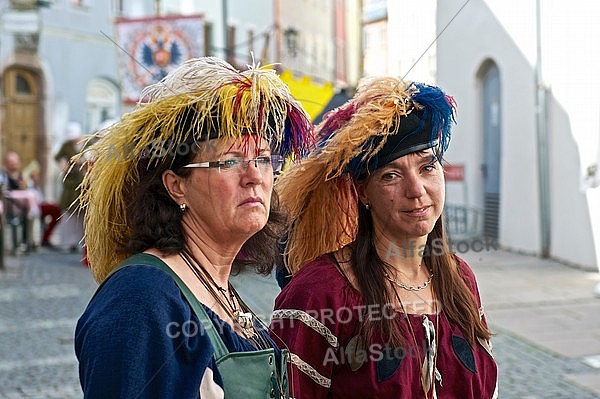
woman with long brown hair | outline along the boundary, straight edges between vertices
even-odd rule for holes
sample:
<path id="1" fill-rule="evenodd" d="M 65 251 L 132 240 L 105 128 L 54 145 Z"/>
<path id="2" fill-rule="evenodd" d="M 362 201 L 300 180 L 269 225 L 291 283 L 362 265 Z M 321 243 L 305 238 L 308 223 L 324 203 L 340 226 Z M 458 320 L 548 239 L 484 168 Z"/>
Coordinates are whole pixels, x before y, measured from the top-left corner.
<path id="1" fill-rule="evenodd" d="M 445 186 L 442 157 L 449 144 L 455 109 L 454 100 L 437 87 L 415 83 L 406 83 L 394 78 L 370 78 L 362 81 L 355 96 L 347 103 L 329 113 L 317 128 L 321 144 L 302 163 L 278 178 L 277 189 L 293 223 L 289 228 L 286 254 L 287 266 L 294 276 L 278 297 L 271 327 L 274 333 L 291 350 L 291 380 L 296 398 L 492 398 L 497 396 L 497 368 L 491 352 L 490 333 L 483 314 L 475 276 L 466 262 L 450 252 L 443 224 Z"/>

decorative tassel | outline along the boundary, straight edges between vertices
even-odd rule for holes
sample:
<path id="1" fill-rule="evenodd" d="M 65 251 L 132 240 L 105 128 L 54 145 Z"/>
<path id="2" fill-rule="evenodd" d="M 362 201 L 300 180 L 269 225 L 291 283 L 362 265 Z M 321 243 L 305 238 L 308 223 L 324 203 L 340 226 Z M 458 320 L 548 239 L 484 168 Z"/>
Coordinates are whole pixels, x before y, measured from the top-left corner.
<path id="1" fill-rule="evenodd" d="M 425 354 L 421 372 L 421 376 L 424 388 L 426 392 L 429 392 L 434 384 L 436 356 L 437 352 L 435 333 L 435 327 L 432 321 L 424 314 L 422 323 L 424 328 L 426 341 L 428 345 Z"/>

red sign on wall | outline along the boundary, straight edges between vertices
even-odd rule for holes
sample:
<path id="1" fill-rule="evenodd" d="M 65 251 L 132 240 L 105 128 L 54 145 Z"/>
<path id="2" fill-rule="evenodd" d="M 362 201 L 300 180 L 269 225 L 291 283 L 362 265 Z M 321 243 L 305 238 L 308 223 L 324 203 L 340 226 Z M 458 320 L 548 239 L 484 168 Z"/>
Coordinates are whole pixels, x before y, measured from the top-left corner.
<path id="1" fill-rule="evenodd" d="M 448 165 L 444 166 L 444 172 L 446 181 L 463 181 L 464 179 L 464 166 L 460 165 Z"/>

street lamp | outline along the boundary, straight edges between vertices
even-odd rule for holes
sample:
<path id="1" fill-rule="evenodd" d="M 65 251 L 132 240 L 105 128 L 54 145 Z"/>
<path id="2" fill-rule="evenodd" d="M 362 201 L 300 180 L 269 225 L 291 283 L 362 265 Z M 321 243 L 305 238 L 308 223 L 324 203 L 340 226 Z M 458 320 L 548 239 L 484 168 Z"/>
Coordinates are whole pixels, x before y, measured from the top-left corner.
<path id="1" fill-rule="evenodd" d="M 297 54 L 297 42 L 299 33 L 295 28 L 291 27 L 289 27 L 284 31 L 284 35 L 288 54 L 290 54 L 292 58 L 295 58 Z"/>

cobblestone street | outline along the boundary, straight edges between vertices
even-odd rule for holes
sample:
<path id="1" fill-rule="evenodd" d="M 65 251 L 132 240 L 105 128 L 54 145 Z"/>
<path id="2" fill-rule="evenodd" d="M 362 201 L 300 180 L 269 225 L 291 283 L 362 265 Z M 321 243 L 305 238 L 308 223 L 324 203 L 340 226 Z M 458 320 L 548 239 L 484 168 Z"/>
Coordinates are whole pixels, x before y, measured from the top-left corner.
<path id="1" fill-rule="evenodd" d="M 54 398 L 69 399 L 83 397 L 78 382 L 77 365 L 73 350 L 73 332 L 76 321 L 86 305 L 96 286 L 88 270 L 79 263 L 80 255 L 40 250 L 35 253 L 18 258 L 7 257 L 8 269 L 0 273 L 0 398 Z M 494 340 L 494 348 L 500 368 L 500 399 L 596 399 L 600 397 L 569 380 L 566 376 L 573 374 L 590 373 L 595 370 L 578 359 L 559 357 L 493 325 L 498 334 Z"/>
<path id="2" fill-rule="evenodd" d="M 77 366 L 73 348 L 73 334 L 76 320 L 86 305 L 96 286 L 88 269 L 84 268 L 79 261 L 81 255 L 41 251 L 17 258 L 13 257 L 6 257 L 8 269 L 0 278 L 0 398 L 79 398 L 83 397 L 78 381 Z"/>
<path id="3" fill-rule="evenodd" d="M 505 333 L 500 332 L 496 329 L 498 333 L 493 342 L 495 355 L 497 359 L 500 374 L 499 391 L 501 399 L 599 399 L 599 396 L 576 385 L 561 376 L 568 374 L 589 372 L 591 368 L 579 360 L 564 359 L 556 356 Z"/>

